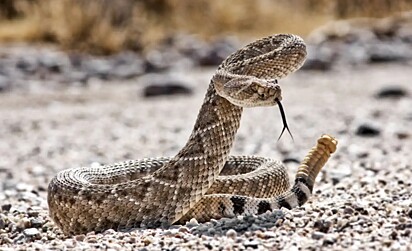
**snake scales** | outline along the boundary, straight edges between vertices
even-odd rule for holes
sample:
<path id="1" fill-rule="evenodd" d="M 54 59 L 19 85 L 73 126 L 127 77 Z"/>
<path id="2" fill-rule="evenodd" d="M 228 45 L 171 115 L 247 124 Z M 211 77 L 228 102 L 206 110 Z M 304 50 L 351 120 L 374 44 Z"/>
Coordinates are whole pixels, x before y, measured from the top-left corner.
<path id="1" fill-rule="evenodd" d="M 212 79 L 190 137 L 185 146 L 173 158 L 157 158 L 129 161 L 101 167 L 75 168 L 60 172 L 51 181 L 48 188 L 48 200 L 50 216 L 65 234 L 75 234 L 108 229 L 129 229 L 137 227 L 153 227 L 181 222 L 194 218 L 204 221 L 243 214 L 257 214 L 281 207 L 291 208 L 302 204 L 310 197 L 316 176 L 336 148 L 337 141 L 332 137 L 325 135 L 319 138 L 317 145 L 310 151 L 300 166 L 296 175 L 294 185 L 290 187 L 285 167 L 281 162 L 262 157 L 246 156 L 228 156 L 239 125 L 243 107 L 272 106 L 281 102 L 281 90 L 277 80 L 298 69 L 303 63 L 306 57 L 306 47 L 302 39 L 294 35 L 280 34 L 257 40 L 229 56 L 219 67 Z"/>

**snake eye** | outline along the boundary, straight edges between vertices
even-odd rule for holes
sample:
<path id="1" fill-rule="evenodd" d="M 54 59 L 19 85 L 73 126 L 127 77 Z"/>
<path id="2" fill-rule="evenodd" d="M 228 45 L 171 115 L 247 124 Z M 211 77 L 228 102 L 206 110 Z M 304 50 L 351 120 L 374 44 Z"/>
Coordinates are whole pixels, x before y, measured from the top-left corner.
<path id="1" fill-rule="evenodd" d="M 265 94 L 263 93 L 258 93 L 259 98 L 261 99 L 265 99 Z"/>

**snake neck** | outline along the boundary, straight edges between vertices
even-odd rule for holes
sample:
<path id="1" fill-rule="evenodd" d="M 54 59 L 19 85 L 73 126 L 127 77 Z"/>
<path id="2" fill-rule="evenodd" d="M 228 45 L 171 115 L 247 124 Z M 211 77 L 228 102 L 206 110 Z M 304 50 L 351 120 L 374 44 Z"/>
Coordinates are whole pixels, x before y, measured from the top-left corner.
<path id="1" fill-rule="evenodd" d="M 210 177 L 206 177 L 206 182 L 201 190 L 209 188 L 220 172 L 226 161 L 234 141 L 235 135 L 239 127 L 242 111 L 242 107 L 234 105 L 224 98 L 218 95 L 212 81 L 208 89 L 203 103 L 201 107 L 192 132 L 187 143 L 169 163 L 156 173 L 156 177 L 169 181 L 176 181 L 184 179 L 186 184 L 191 183 L 190 181 L 197 182 L 199 175 L 208 173 Z M 169 172 L 172 168 L 176 172 Z"/>

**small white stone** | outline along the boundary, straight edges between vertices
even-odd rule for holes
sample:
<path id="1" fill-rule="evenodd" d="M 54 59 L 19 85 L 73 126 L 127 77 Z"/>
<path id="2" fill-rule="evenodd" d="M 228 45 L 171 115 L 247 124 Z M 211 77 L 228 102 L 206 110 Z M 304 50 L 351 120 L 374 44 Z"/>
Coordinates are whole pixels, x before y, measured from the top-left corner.
<path id="1" fill-rule="evenodd" d="M 40 234 L 39 230 L 36 228 L 28 228 L 24 230 L 23 233 L 25 236 L 30 237 L 39 236 Z"/>
<path id="2" fill-rule="evenodd" d="M 226 237 L 234 239 L 237 237 L 237 232 L 233 229 L 229 229 L 226 233 Z"/>

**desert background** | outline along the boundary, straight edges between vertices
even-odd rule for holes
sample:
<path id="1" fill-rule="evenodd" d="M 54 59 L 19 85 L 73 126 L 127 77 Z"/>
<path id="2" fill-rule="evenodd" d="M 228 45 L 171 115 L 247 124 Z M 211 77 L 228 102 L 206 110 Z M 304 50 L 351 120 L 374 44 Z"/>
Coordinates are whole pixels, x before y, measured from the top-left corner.
<path id="1" fill-rule="evenodd" d="M 95 0 L 1 0 L 0 8 L 0 250 L 412 250 L 412 168 L 411 164 L 412 136 L 412 0 L 258 0 L 254 1 L 184 0 Z M 286 134 L 276 141 L 283 125 L 277 107 L 246 109 L 232 151 L 232 155 L 257 155 L 282 160 L 289 169 L 291 181 L 299 163 L 321 134 L 327 133 L 338 138 L 338 148 L 319 175 L 311 199 L 301 207 L 290 210 L 283 209 L 263 214 L 199 223 L 194 221 L 164 229 L 138 229 L 128 232 L 107 231 L 66 237 L 48 216 L 47 185 L 54 175 L 67 168 L 113 163 L 130 159 L 175 155 L 188 139 L 211 77 L 223 59 L 249 42 L 277 33 L 293 33 L 301 36 L 307 44 L 308 57 L 302 68 L 279 82 L 282 88 L 283 103 L 294 141 Z"/>

